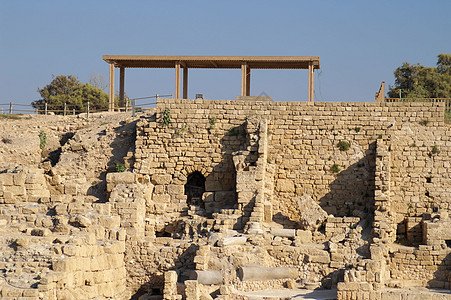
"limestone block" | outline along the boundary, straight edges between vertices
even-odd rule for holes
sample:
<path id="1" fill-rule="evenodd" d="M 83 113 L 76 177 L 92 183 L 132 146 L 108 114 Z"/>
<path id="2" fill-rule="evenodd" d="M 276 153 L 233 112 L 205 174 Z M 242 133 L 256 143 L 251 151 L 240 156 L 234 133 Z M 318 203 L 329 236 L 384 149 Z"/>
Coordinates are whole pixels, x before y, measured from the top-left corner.
<path id="1" fill-rule="evenodd" d="M 69 221 L 71 225 L 78 227 L 84 227 L 82 228 L 89 227 L 92 223 L 92 221 L 88 218 L 84 216 L 80 215 L 74 215 L 76 216 L 72 216 Z"/>
<path id="2" fill-rule="evenodd" d="M 186 288 L 185 290 L 186 300 L 199 300 L 200 296 L 199 289 L 199 285 L 197 281 L 193 280 L 186 280 L 185 283 Z"/>
<path id="3" fill-rule="evenodd" d="M 243 281 L 261 281 L 281 279 L 296 279 L 297 275 L 297 271 L 295 268 L 281 267 L 270 268 L 249 266 L 247 267 L 240 267 L 238 270 L 240 279 Z"/>
<path id="4" fill-rule="evenodd" d="M 323 223 L 327 219 L 328 215 L 312 198 L 310 195 L 303 195 L 298 202 L 300 213 L 300 224 L 304 230 L 309 230 L 314 231 L 318 229 Z"/>
<path id="5" fill-rule="evenodd" d="M 184 185 L 169 184 L 167 187 L 168 194 L 173 195 L 184 195 L 185 189 Z"/>
<path id="6" fill-rule="evenodd" d="M 321 255 L 322 254 L 316 255 L 309 255 L 311 254 L 306 255 L 306 259 L 308 262 L 315 263 L 329 264 L 330 262 L 330 257 L 328 253 L 324 251 L 325 253 Z"/>
<path id="7" fill-rule="evenodd" d="M 36 184 L 45 185 L 46 181 L 45 182 L 45 178 L 41 170 L 36 170 L 36 172 L 31 172 L 27 174 L 25 182 L 27 184 Z"/>
<path id="8" fill-rule="evenodd" d="M 296 234 L 297 238 L 296 239 L 300 241 L 302 243 L 311 243 L 312 241 L 312 232 L 308 230 L 296 230 Z"/>
<path id="9" fill-rule="evenodd" d="M 67 213 L 67 204 L 59 204 L 55 205 L 54 209 L 56 214 L 59 215 L 66 215 Z"/>
<path id="10" fill-rule="evenodd" d="M 0 173 L 0 184 L 1 182 L 3 186 L 10 186 L 14 185 L 14 174 L 12 173 Z"/>
<path id="11" fill-rule="evenodd" d="M 171 195 L 165 194 L 154 194 L 153 197 L 153 201 L 156 203 L 169 203 L 171 199 Z"/>
<path id="12" fill-rule="evenodd" d="M 77 195 L 78 187 L 78 185 L 74 183 L 66 183 L 64 187 L 65 194 L 73 195 Z"/>
<path id="13" fill-rule="evenodd" d="M 340 233 L 340 234 L 335 235 L 329 240 L 333 243 L 338 243 L 344 240 L 346 236 L 344 233 Z"/>
<path id="14" fill-rule="evenodd" d="M 278 179 L 276 183 L 276 191 L 283 192 L 290 192 L 294 193 L 295 191 L 295 186 L 293 181 L 288 179 Z"/>
<path id="15" fill-rule="evenodd" d="M 12 195 L 19 196 L 24 195 L 26 194 L 26 190 L 24 186 L 16 186 L 12 185 L 14 186 L 5 186 L 4 188 L 4 192 L 8 192 L 12 194 Z"/>
<path id="16" fill-rule="evenodd" d="M 172 179 L 172 175 L 168 174 L 153 174 L 152 177 L 151 182 L 155 185 L 166 185 L 170 183 L 171 183 Z"/>
<path id="17" fill-rule="evenodd" d="M 20 173 L 15 173 L 13 176 L 15 186 L 16 185 L 24 185 L 25 183 L 26 177 L 26 173 L 24 172 L 18 172 Z"/>

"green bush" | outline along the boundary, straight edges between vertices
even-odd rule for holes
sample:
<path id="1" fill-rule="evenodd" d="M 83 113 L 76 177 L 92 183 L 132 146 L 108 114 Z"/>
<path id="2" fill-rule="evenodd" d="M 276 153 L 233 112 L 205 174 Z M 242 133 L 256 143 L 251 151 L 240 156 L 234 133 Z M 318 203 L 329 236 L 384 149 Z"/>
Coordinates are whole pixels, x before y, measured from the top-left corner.
<path id="1" fill-rule="evenodd" d="M 167 108 L 166 108 L 163 113 L 163 118 L 162 116 L 163 122 L 163 123 L 165 126 L 169 126 L 171 123 L 171 119 L 170 110 Z"/>
<path id="2" fill-rule="evenodd" d="M 338 147 L 340 151 L 347 151 L 350 147 L 350 143 L 346 141 L 342 140 L 343 141 L 338 142 L 337 147 Z"/>
<path id="3" fill-rule="evenodd" d="M 331 168 L 331 171 L 334 173 L 339 173 L 341 170 L 338 164 L 333 164 Z"/>
<path id="4" fill-rule="evenodd" d="M 125 165 L 121 163 L 116 163 L 115 166 L 116 172 L 124 172 L 126 169 Z"/>
<path id="5" fill-rule="evenodd" d="M 43 131 L 42 130 L 39 134 L 40 142 L 40 149 L 44 149 L 46 145 L 46 133 Z"/>

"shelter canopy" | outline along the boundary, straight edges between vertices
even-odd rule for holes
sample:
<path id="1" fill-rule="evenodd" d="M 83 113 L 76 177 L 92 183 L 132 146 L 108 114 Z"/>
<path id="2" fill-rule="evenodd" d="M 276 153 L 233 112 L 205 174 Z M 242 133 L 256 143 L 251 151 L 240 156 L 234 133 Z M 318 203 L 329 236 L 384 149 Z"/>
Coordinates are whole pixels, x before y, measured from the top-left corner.
<path id="1" fill-rule="evenodd" d="M 183 68 L 183 99 L 188 98 L 188 68 L 194 68 L 217 69 L 241 69 L 241 96 L 250 96 L 250 69 L 309 69 L 309 83 L 308 87 L 309 93 L 308 100 L 313 102 L 314 78 L 314 70 L 320 68 L 319 56 L 159 56 L 137 55 L 104 55 L 103 60 L 110 64 L 110 110 L 114 110 L 114 68 L 120 68 L 120 86 L 119 93 L 121 106 L 124 102 L 125 68 L 175 68 L 175 99 L 181 98 L 181 86 L 180 82 L 181 72 L 181 68 Z"/>
<path id="2" fill-rule="evenodd" d="M 103 59 L 116 67 L 133 68 L 174 68 L 176 63 L 180 62 L 182 67 L 193 68 L 212 68 L 235 69 L 241 69 L 242 64 L 246 63 L 250 69 L 308 69 L 311 63 L 316 70 L 320 68 L 319 56 L 156 56 L 134 55 L 104 55 Z"/>

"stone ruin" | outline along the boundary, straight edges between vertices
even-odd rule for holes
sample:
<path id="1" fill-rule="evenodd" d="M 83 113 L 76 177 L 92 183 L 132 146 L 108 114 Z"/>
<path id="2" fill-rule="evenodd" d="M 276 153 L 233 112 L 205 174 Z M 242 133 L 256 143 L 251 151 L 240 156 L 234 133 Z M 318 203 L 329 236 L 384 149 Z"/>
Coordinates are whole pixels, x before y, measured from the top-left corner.
<path id="1" fill-rule="evenodd" d="M 443 104 L 423 103 L 319 103 L 275 102 L 256 99 L 224 101 L 159 99 L 156 111 L 132 117 L 126 113 L 93 114 L 89 120 L 79 116 L 34 116 L 20 120 L 0 120 L 0 248 L 0 297 L 9 299 L 286 299 L 307 292 L 330 290 L 336 299 L 451 299 L 451 220 L 449 216 L 451 199 L 451 127 L 444 123 Z M 263 289 L 272 291 L 271 296 L 263 294 Z M 42 138 L 41 132 L 47 133 L 44 145 Z"/>

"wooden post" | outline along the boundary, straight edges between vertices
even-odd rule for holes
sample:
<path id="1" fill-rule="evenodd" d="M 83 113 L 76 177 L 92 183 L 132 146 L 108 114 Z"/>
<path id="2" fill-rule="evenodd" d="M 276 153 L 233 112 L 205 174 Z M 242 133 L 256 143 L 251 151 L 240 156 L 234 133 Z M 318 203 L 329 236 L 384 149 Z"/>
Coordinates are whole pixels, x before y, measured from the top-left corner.
<path id="1" fill-rule="evenodd" d="M 124 67 L 120 67 L 120 78 L 119 95 L 119 105 L 120 107 L 124 107 L 125 105 L 125 89 L 124 91 L 125 85 L 125 69 Z"/>
<path id="2" fill-rule="evenodd" d="M 183 69 L 183 99 L 187 99 L 188 97 L 188 68 L 185 66 Z"/>
<path id="3" fill-rule="evenodd" d="M 64 110 L 63 115 L 66 116 L 67 103 L 65 101 L 64 103 Z"/>
<path id="4" fill-rule="evenodd" d="M 310 62 L 309 65 L 309 75 L 308 94 L 308 102 L 313 103 L 314 99 L 314 67 L 313 62 Z"/>
<path id="5" fill-rule="evenodd" d="M 250 70 L 249 66 L 247 66 L 246 75 L 246 96 L 250 96 Z"/>
<path id="6" fill-rule="evenodd" d="M 87 105 L 87 118 L 89 118 L 90 103 L 88 100 Z"/>
<path id="7" fill-rule="evenodd" d="M 12 114 L 13 110 L 13 102 L 10 102 L 10 107 L 9 114 Z"/>
<path id="8" fill-rule="evenodd" d="M 45 102 L 45 110 L 44 108 L 45 115 L 47 115 L 48 109 L 47 102 Z"/>
<path id="9" fill-rule="evenodd" d="M 242 61 L 241 68 L 241 96 L 246 96 L 247 90 L 247 71 L 248 67 L 247 63 L 243 62 Z"/>
<path id="10" fill-rule="evenodd" d="M 175 99 L 180 99 L 180 68 L 181 64 L 180 62 L 176 62 L 175 65 Z"/>
<path id="11" fill-rule="evenodd" d="M 73 115 L 75 115 L 75 107 L 73 110 Z"/>
<path id="12" fill-rule="evenodd" d="M 109 110 L 110 112 L 114 110 L 114 64 L 110 63 L 109 66 Z"/>

